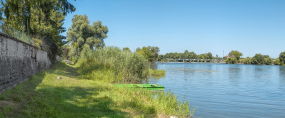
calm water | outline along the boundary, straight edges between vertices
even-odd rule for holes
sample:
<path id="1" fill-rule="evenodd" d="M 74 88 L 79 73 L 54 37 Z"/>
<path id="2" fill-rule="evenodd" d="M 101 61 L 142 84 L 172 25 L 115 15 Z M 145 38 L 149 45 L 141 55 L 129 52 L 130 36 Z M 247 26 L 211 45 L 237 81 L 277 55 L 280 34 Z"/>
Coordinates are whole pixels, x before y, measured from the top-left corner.
<path id="1" fill-rule="evenodd" d="M 222 118 L 242 118 L 246 117 L 253 118 L 285 118 L 285 66 L 251 65 L 242 65 L 220 64 L 179 63 L 168 63 L 166 64 L 156 64 L 153 68 L 166 69 L 166 76 L 158 79 L 152 78 L 149 79 L 148 83 L 157 83 L 161 85 L 164 85 L 166 90 L 170 90 L 178 95 L 179 99 L 186 98 L 190 103 L 192 107 L 197 108 L 194 114 L 195 117 L 200 118 L 211 118 L 215 117 Z"/>

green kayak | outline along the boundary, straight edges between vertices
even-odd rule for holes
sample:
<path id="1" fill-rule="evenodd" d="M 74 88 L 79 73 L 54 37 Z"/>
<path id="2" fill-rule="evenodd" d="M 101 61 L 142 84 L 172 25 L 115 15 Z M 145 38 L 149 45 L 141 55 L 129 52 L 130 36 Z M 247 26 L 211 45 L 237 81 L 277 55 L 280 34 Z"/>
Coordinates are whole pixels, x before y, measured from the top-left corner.
<path id="1" fill-rule="evenodd" d="M 123 87 L 125 86 L 133 88 L 144 88 L 148 90 L 164 90 L 164 86 L 156 84 L 116 84 L 116 86 Z"/>

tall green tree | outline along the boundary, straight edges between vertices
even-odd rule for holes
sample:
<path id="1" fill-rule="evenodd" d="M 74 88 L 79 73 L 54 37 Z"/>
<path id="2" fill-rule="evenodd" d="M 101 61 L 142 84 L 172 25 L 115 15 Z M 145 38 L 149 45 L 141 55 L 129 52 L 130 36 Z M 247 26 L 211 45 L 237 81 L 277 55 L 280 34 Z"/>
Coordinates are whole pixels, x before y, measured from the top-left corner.
<path id="1" fill-rule="evenodd" d="M 238 61 L 242 55 L 243 56 L 244 55 L 240 52 L 236 50 L 234 51 L 233 49 L 228 55 L 231 57 L 233 54 L 237 59 Z"/>
<path id="2" fill-rule="evenodd" d="M 44 43 L 48 48 L 48 53 L 51 60 L 55 60 L 56 55 L 61 53 L 60 48 L 63 44 L 62 40 L 66 38 L 59 34 L 67 31 L 62 27 L 64 19 L 67 13 L 75 11 L 75 7 L 66 0 L 1 0 L 1 11 L 4 17 L 1 16 L 1 20 L 3 20 L 5 24 L 10 26 L 20 31 L 24 32 L 31 37 L 35 39 L 40 38 L 44 41 Z"/>
<path id="3" fill-rule="evenodd" d="M 69 44 L 71 44 L 72 50 L 71 48 L 70 54 L 74 59 L 78 58 L 78 57 L 83 49 L 84 45 L 90 46 L 88 47 L 91 49 L 100 48 L 105 46 L 104 39 L 107 38 L 108 28 L 107 26 L 102 25 L 102 23 L 101 21 L 93 22 L 93 24 L 92 25 L 88 24 L 91 22 L 88 19 L 87 15 L 74 15 L 72 19 L 72 26 L 68 29 L 67 36 L 67 40 Z"/>
<path id="4" fill-rule="evenodd" d="M 27 32 L 31 29 L 29 28 L 30 24 L 30 18 L 34 16 L 30 15 L 33 13 L 31 9 L 37 9 L 37 12 L 41 14 L 42 13 L 44 13 L 44 15 L 38 15 L 38 17 L 39 21 L 40 21 L 43 19 L 52 19 L 50 18 L 51 12 L 49 11 L 54 10 L 63 13 L 64 17 L 68 13 L 74 12 L 76 8 L 66 0 L 0 0 L 1 2 L 1 12 L 0 10 L 1 17 L 0 17 L 3 21 L 2 13 L 5 17 L 5 22 L 12 25 L 13 27 L 18 28 L 19 28 L 20 24 L 24 25 L 25 29 L 21 29 Z M 16 21 L 19 24 L 15 24 L 15 19 Z"/>

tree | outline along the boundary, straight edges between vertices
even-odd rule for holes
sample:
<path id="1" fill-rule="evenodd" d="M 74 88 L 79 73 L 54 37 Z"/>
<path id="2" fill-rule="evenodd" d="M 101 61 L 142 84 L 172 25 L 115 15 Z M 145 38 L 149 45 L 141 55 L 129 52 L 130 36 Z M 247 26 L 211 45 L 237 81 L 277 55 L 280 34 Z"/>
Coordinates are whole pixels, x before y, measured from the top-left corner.
<path id="1" fill-rule="evenodd" d="M 212 59 L 213 57 L 211 52 L 210 52 L 206 53 L 206 54 L 208 58 L 206 59 Z"/>
<path id="2" fill-rule="evenodd" d="M 280 64 L 283 65 L 285 64 L 285 52 L 281 52 L 279 56 Z"/>
<path id="3" fill-rule="evenodd" d="M 273 59 L 269 57 L 265 57 L 267 58 L 264 58 L 264 61 L 266 65 L 272 65 Z"/>
<path id="4" fill-rule="evenodd" d="M 233 54 L 237 59 L 238 61 L 242 55 L 243 56 L 244 55 L 240 52 L 236 50 L 234 51 L 233 49 L 228 55 L 231 57 Z"/>
<path id="5" fill-rule="evenodd" d="M 226 61 L 227 64 L 236 64 L 238 62 L 236 57 L 232 57 L 234 58 L 227 58 Z"/>
<path id="6" fill-rule="evenodd" d="M 102 25 L 102 23 L 101 21 L 93 22 L 93 25 L 90 25 L 89 22 L 88 17 L 85 15 L 74 15 L 72 19 L 72 26 L 68 29 L 67 36 L 67 40 L 73 49 L 70 50 L 72 56 L 76 58 L 75 59 L 79 56 L 81 51 L 82 51 L 84 45 L 90 46 L 88 47 L 91 49 L 100 48 L 105 46 L 104 39 L 107 38 L 108 28 L 107 26 Z"/>
<path id="7" fill-rule="evenodd" d="M 184 54 L 188 54 L 189 52 L 190 51 L 186 50 L 185 49 Z"/>
<path id="8" fill-rule="evenodd" d="M 68 56 L 70 49 L 70 48 L 66 46 L 63 47 L 62 55 L 64 59 L 69 59 L 69 54 Z"/>
<path id="9" fill-rule="evenodd" d="M 123 50 L 123 51 L 127 52 L 131 52 L 129 53 L 133 52 L 127 47 L 124 47 Z"/>
<path id="10" fill-rule="evenodd" d="M 248 57 L 244 59 L 244 64 L 251 64 L 252 62 L 252 58 Z"/>
<path id="11" fill-rule="evenodd" d="M 61 53 L 61 48 L 60 48 L 63 44 L 62 40 L 66 38 L 59 34 L 67 31 L 62 27 L 64 19 L 67 13 L 71 13 L 71 12 L 75 11 L 75 7 L 66 0 L 1 0 L 2 7 L 0 12 L 5 14 L 3 18 L 1 13 L 1 20 L 3 20 L 5 24 L 10 26 L 16 29 L 16 30 L 25 32 L 29 36 L 33 38 L 36 41 L 41 39 L 44 42 L 40 44 L 48 47 L 47 51 L 50 59 L 54 62 L 56 55 Z"/>
<path id="12" fill-rule="evenodd" d="M 184 53 L 184 57 L 183 55 L 184 59 L 188 59 L 189 58 L 188 53 L 189 53 L 188 50 L 185 50 Z"/>
<path id="13" fill-rule="evenodd" d="M 31 17 L 32 18 L 33 18 L 32 14 L 35 13 L 32 9 L 36 9 L 37 10 L 36 14 L 39 21 L 45 20 L 43 21 L 46 21 L 51 20 L 50 16 L 52 15 L 51 11 L 53 10 L 57 11 L 61 13 L 65 16 L 69 13 L 74 12 L 76 8 L 66 0 L 1 0 L 1 3 L 2 7 L 0 12 L 1 16 L 1 19 L 3 19 L 2 15 L 4 12 L 5 19 L 5 23 L 11 24 L 11 25 L 19 30 L 24 30 L 25 32 L 29 32 L 30 28 Z M 24 29 L 21 25 L 18 24 L 20 24 L 24 25 Z M 18 28 L 22 27 L 22 29 L 18 29 Z M 39 22 L 39 26 L 40 25 L 42 24 Z M 26 15 L 26 14 L 30 14 L 31 15 Z"/>
<path id="14" fill-rule="evenodd" d="M 157 61 L 158 60 L 159 61 L 163 61 L 165 59 L 164 55 L 158 55 Z"/>
<path id="15" fill-rule="evenodd" d="M 155 62 L 153 61 L 157 60 L 158 56 L 158 52 L 160 51 L 158 47 L 149 46 L 147 47 L 139 48 L 139 46 L 136 50 L 136 52 L 137 52 L 142 55 L 147 59 L 148 59 L 149 62 Z"/>
<path id="16" fill-rule="evenodd" d="M 192 51 L 193 52 L 189 52 L 188 55 L 189 59 L 196 59 L 196 54 Z"/>
<path id="17" fill-rule="evenodd" d="M 278 57 L 274 62 L 274 65 L 281 65 L 280 60 Z"/>
<path id="18" fill-rule="evenodd" d="M 263 64 L 264 64 L 265 60 L 264 62 L 264 56 L 260 54 L 256 54 L 252 59 L 252 64 L 260 64 L 258 65 Z"/>

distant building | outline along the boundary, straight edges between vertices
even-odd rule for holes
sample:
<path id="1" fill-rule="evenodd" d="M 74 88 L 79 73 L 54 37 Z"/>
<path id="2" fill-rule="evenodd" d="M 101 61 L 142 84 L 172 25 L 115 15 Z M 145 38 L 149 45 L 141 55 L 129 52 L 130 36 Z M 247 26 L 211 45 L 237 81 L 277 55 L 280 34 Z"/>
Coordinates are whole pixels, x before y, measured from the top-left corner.
<path id="1" fill-rule="evenodd" d="M 231 58 L 235 58 L 234 54 L 233 56 L 232 54 Z"/>
<path id="2" fill-rule="evenodd" d="M 229 57 L 229 55 L 228 57 L 227 55 L 222 58 L 225 59 Z"/>

